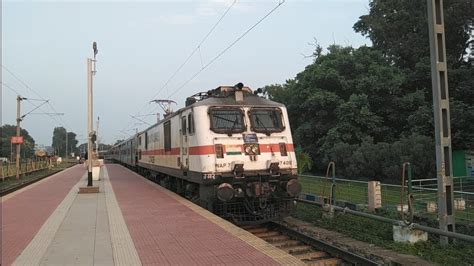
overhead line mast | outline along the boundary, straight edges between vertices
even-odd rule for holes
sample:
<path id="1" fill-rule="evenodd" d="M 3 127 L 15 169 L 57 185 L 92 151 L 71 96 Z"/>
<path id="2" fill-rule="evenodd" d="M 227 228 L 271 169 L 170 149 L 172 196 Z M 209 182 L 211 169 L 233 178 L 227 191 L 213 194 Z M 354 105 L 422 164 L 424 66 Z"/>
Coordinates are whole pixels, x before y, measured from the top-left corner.
<path id="1" fill-rule="evenodd" d="M 447 64 L 445 44 L 444 17 L 443 0 L 427 0 L 428 10 L 429 39 L 430 43 L 431 70 L 433 99 L 434 118 L 435 126 L 436 160 L 438 191 L 438 212 L 439 226 L 441 230 L 455 232 L 455 226 L 453 184 L 452 157 L 451 140 L 450 117 L 449 94 L 447 76 Z M 441 244 L 449 244 L 448 237 L 440 237 Z"/>

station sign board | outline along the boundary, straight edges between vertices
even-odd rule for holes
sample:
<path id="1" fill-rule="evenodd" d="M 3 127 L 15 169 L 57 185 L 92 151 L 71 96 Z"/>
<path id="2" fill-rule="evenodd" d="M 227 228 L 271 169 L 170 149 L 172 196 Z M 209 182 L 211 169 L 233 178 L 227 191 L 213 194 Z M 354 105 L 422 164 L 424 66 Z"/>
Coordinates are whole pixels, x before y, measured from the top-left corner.
<path id="1" fill-rule="evenodd" d="M 11 143 L 14 144 L 23 144 L 24 141 L 23 136 L 12 136 L 11 139 Z"/>

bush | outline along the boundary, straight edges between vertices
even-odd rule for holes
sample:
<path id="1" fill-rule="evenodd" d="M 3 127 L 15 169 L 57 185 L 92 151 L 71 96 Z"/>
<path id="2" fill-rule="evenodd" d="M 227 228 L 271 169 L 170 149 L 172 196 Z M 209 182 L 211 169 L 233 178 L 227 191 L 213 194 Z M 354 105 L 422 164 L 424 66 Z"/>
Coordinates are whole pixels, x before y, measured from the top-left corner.
<path id="1" fill-rule="evenodd" d="M 302 150 L 297 149 L 296 151 L 296 155 L 298 167 L 298 173 L 300 174 L 309 171 L 312 167 L 313 166 L 313 162 L 309 154 L 301 151 Z"/>
<path id="2" fill-rule="evenodd" d="M 336 164 L 338 177 L 353 179 L 360 179 L 360 177 L 370 180 L 377 180 L 389 183 L 399 183 L 401 175 L 402 165 L 405 162 L 411 162 L 414 175 L 414 178 L 432 178 L 436 176 L 434 142 L 431 137 L 414 134 L 407 137 L 403 137 L 399 140 L 392 143 L 378 142 L 380 143 L 374 143 L 372 138 L 366 138 L 359 144 L 337 143 L 327 151 L 324 161 L 326 164 L 333 160 Z"/>

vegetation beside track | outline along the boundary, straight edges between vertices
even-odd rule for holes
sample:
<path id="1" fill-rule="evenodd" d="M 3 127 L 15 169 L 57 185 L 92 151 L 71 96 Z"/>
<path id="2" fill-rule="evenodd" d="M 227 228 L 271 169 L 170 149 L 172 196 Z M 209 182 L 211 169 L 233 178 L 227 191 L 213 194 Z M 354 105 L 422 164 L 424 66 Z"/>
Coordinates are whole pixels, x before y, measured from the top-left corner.
<path id="1" fill-rule="evenodd" d="M 412 245 L 408 244 L 396 243 L 393 240 L 392 225 L 366 218 L 353 216 L 348 214 L 336 213 L 333 219 L 322 218 L 322 211 L 319 207 L 302 204 L 298 204 L 293 216 L 304 221 L 312 223 L 316 226 L 339 232 L 358 240 L 396 251 L 402 253 L 414 255 L 433 262 L 445 265 L 470 265 L 474 264 L 474 245 L 460 241 L 454 244 L 444 247 L 439 244 L 439 238 L 430 234 L 429 241 Z M 457 231 L 466 234 L 474 234 L 474 230 L 470 228 L 458 226 Z M 427 224 L 431 227 L 436 225 Z M 391 215 L 387 213 L 384 216 Z"/>
<path id="2" fill-rule="evenodd" d="M 8 177 L 3 180 L 4 181 L 0 180 L 0 194 L 10 189 L 35 180 L 43 178 L 61 171 L 74 165 L 77 163 L 76 160 L 70 160 L 68 161 L 64 161 L 52 167 L 21 175 L 20 179 L 18 179 L 14 176 Z"/>

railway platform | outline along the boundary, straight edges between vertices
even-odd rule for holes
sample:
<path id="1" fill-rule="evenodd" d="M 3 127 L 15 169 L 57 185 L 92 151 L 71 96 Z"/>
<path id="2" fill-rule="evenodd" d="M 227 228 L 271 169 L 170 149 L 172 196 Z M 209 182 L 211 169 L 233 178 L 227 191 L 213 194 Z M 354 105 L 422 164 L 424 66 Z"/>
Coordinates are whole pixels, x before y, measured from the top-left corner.
<path id="1" fill-rule="evenodd" d="M 232 224 L 125 168 L 114 164 L 106 164 L 103 168 L 100 181 L 95 181 L 101 192 L 92 194 L 78 194 L 79 187 L 86 185 L 87 171 L 81 164 L 56 174 L 6 196 L 2 198 L 3 221 L 2 226 L 2 265 L 291 265 L 303 264 L 301 261 L 248 232 Z"/>

